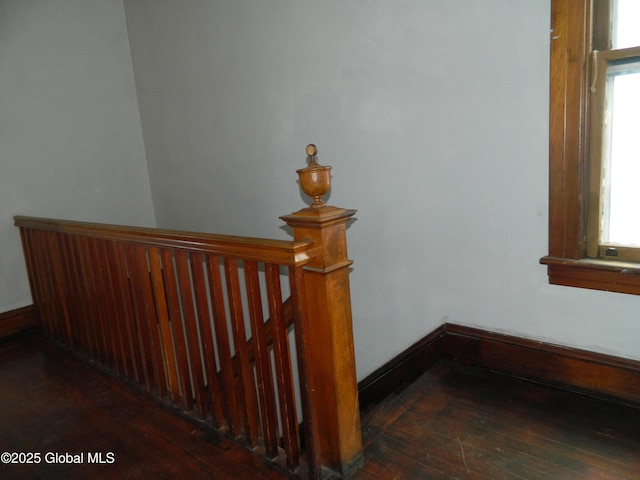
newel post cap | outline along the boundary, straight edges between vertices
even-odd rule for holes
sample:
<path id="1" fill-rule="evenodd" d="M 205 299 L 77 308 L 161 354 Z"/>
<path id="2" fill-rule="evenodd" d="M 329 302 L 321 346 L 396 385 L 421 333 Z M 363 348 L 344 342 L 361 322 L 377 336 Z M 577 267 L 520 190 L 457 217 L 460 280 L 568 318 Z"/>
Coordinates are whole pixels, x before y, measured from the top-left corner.
<path id="1" fill-rule="evenodd" d="M 299 177 L 301 187 L 304 193 L 314 199 L 310 208 L 319 208 L 325 206 L 326 204 L 323 198 L 330 189 L 331 185 L 331 166 L 323 166 L 317 163 L 317 154 L 318 150 L 315 144 L 309 144 L 306 148 L 308 166 L 297 170 Z"/>

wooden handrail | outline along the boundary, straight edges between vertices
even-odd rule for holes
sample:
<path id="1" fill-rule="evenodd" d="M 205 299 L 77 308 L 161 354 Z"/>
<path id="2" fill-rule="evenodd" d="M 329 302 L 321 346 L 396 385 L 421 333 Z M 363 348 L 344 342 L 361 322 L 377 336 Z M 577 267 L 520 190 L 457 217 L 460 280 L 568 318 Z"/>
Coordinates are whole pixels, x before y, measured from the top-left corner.
<path id="1" fill-rule="evenodd" d="M 24 216 L 14 216 L 14 224 L 19 227 L 97 238 L 149 245 L 150 246 L 176 248 L 198 252 L 261 262 L 270 262 L 285 266 L 297 266 L 309 263 L 318 253 L 318 248 L 308 239 L 292 241 L 183 231 L 76 221 Z"/>

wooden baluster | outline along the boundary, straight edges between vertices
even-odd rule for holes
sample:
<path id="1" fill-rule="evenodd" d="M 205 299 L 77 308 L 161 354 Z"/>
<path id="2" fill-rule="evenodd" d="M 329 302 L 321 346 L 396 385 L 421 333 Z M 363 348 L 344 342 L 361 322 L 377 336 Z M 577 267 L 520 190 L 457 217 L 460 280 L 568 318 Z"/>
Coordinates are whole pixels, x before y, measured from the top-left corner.
<path id="1" fill-rule="evenodd" d="M 126 337 L 126 352 L 131 368 L 131 375 L 130 379 L 141 385 L 145 383 L 144 367 L 142 357 L 143 353 L 137 343 L 137 326 L 135 310 L 134 290 L 132 286 L 131 277 L 127 263 L 127 254 L 125 244 L 119 241 L 114 244 L 114 252 L 116 260 L 117 291 L 118 291 L 125 315 L 124 322 Z"/>
<path id="2" fill-rule="evenodd" d="M 27 228 L 21 228 L 22 240 L 26 262 L 29 269 L 29 280 L 31 283 L 31 290 L 34 304 L 38 307 L 38 319 L 40 326 L 47 334 L 51 335 L 52 333 L 47 312 L 47 305 L 45 301 L 46 297 L 42 271 L 41 259 L 38 253 L 39 247 L 37 240 L 38 232 Z"/>
<path id="3" fill-rule="evenodd" d="M 134 294 L 134 307 L 137 330 L 137 339 L 142 353 L 145 381 L 149 392 L 159 391 L 160 386 L 157 362 L 162 360 L 154 344 L 157 334 L 157 326 L 155 322 L 155 315 L 151 311 L 153 300 L 151 292 L 149 272 L 145 246 L 129 245 L 126 249 L 130 276 Z"/>
<path id="4" fill-rule="evenodd" d="M 168 385 L 164 360 L 165 358 L 163 353 L 158 313 L 156 309 L 156 298 L 154 294 L 152 280 L 152 275 L 149 264 L 148 249 L 146 246 L 139 249 L 140 253 L 139 257 L 139 267 L 143 276 L 141 276 L 143 292 L 145 300 L 146 318 L 148 323 L 149 341 L 152 357 L 152 364 L 154 368 L 154 375 L 160 397 L 165 397 L 168 392 Z"/>
<path id="5" fill-rule="evenodd" d="M 127 363 L 126 346 L 125 348 L 127 338 L 122 301 L 120 299 L 120 293 L 118 290 L 116 262 L 114 248 L 114 242 L 110 240 L 104 240 L 103 245 L 105 284 L 107 290 L 106 301 L 108 305 L 108 315 L 110 327 L 113 331 L 113 335 L 114 355 L 117 372 L 126 379 L 131 368 Z"/>
<path id="6" fill-rule="evenodd" d="M 101 260 L 101 264 L 102 286 L 103 290 L 102 295 L 103 299 L 104 315 L 106 322 L 105 326 L 109 332 L 110 338 L 110 359 L 113 371 L 120 375 L 124 375 L 125 369 L 122 356 L 121 343 L 121 336 L 119 326 L 118 306 L 115 297 L 112 281 L 113 277 L 110 266 L 109 241 L 102 239 L 98 239 L 97 244 Z"/>
<path id="7" fill-rule="evenodd" d="M 83 352 L 91 357 L 94 351 L 94 344 L 93 329 L 91 323 L 90 301 L 89 300 L 82 259 L 82 250 L 80 247 L 81 237 L 75 236 L 71 245 L 74 268 L 76 292 L 80 303 L 80 312 L 81 316 L 78 319 L 78 323 L 83 335 L 84 341 L 84 347 Z"/>
<path id="8" fill-rule="evenodd" d="M 295 400 L 295 390 L 294 392 L 290 349 L 282 299 L 279 266 L 274 264 L 265 264 L 265 270 L 268 304 L 276 370 L 280 411 L 282 425 L 283 443 L 286 456 L 286 466 L 291 471 L 295 471 L 299 466 L 300 451 L 298 429 L 298 421 Z"/>
<path id="9" fill-rule="evenodd" d="M 67 344 L 67 342 L 64 336 L 64 331 L 60 323 L 60 318 L 58 314 L 58 300 L 56 296 L 56 290 L 54 276 L 52 256 L 52 245 L 50 244 L 51 236 L 51 232 L 42 232 L 40 242 L 42 267 L 45 273 L 45 289 L 48 320 L 53 337 Z"/>
<path id="10" fill-rule="evenodd" d="M 59 234 L 58 237 L 61 259 L 61 264 L 64 265 L 64 288 L 69 317 L 69 343 L 72 348 L 77 351 L 82 351 L 83 339 L 82 330 L 79 324 L 79 319 L 83 317 L 79 312 L 82 304 L 78 301 L 78 297 L 76 285 L 76 274 L 72 251 L 70 247 L 70 235 Z"/>
<path id="11" fill-rule="evenodd" d="M 25 254 L 26 252 L 31 271 L 30 277 L 33 284 L 32 290 L 34 297 L 34 302 L 38 307 L 38 315 L 41 328 L 49 335 L 53 337 L 53 331 L 49 322 L 50 316 L 48 309 L 45 281 L 46 274 L 43 270 L 44 266 L 41 259 L 42 251 L 38 238 L 41 232 L 29 229 L 23 229 L 23 237 L 26 247 Z"/>
<path id="12" fill-rule="evenodd" d="M 171 396 L 171 400 L 175 405 L 179 400 L 179 388 L 176 361 L 169 319 L 169 315 L 162 270 L 160 259 L 160 250 L 156 247 L 150 246 L 148 249 L 149 266 L 151 275 L 153 294 L 155 305 L 156 319 L 158 323 L 160 346 L 161 355 L 164 360 L 163 364 L 168 384 L 168 389 Z"/>
<path id="13" fill-rule="evenodd" d="M 56 314 L 58 321 L 60 331 L 67 344 L 73 345 L 72 338 L 73 334 L 71 326 L 70 319 L 68 300 L 65 290 L 65 263 L 61 260 L 62 252 L 62 247 L 60 241 L 62 235 L 52 231 L 49 240 L 50 258 L 54 291 L 55 296 Z"/>
<path id="14" fill-rule="evenodd" d="M 105 241 L 104 246 L 104 251 L 106 262 L 106 271 L 108 276 L 109 290 L 109 301 L 113 306 L 111 322 L 115 330 L 117 364 L 119 365 L 119 371 L 124 378 L 133 378 L 133 364 L 129 350 L 130 342 L 127 327 L 128 318 L 125 304 L 123 300 L 118 263 L 123 261 L 119 257 L 116 248 L 116 242 L 112 241 Z"/>
<path id="15" fill-rule="evenodd" d="M 156 299 L 154 295 L 152 281 L 152 274 L 150 270 L 147 246 L 137 248 L 139 252 L 138 259 L 138 264 L 141 275 L 141 284 L 145 302 L 144 304 L 146 311 L 145 317 L 147 321 L 151 357 L 154 373 L 154 377 L 160 397 L 166 397 L 168 390 L 165 367 L 164 366 L 164 356 L 162 350 L 162 342 L 160 336 L 160 332 L 158 316 L 156 309 Z"/>
<path id="16" fill-rule="evenodd" d="M 208 381 L 209 388 L 208 397 L 211 405 L 213 421 L 216 428 L 221 428 L 225 424 L 215 358 L 215 352 L 213 344 L 213 334 L 211 326 L 211 321 L 209 313 L 209 298 L 208 298 L 204 272 L 203 256 L 198 254 L 191 254 L 191 268 L 197 311 L 197 318 L 199 319 L 200 335 L 203 349 L 205 372 L 205 377 Z"/>
<path id="17" fill-rule="evenodd" d="M 204 383 L 204 377 L 202 359 L 198 338 L 197 319 L 193 302 L 193 294 L 190 277 L 187 252 L 180 250 L 175 253 L 176 266 L 178 275 L 178 282 L 181 294 L 181 302 L 188 346 L 188 356 L 190 363 L 192 376 L 194 384 L 195 402 L 198 414 L 201 418 L 205 417 L 207 411 L 206 400 L 206 391 Z"/>
<path id="18" fill-rule="evenodd" d="M 241 394 L 239 399 L 244 417 L 245 436 L 251 446 L 257 445 L 259 436 L 258 423 L 257 401 L 254 383 L 253 370 L 249 361 L 247 349 L 247 339 L 244 321 L 239 281 L 237 260 L 226 257 L 224 262 L 227 284 L 227 289 L 234 342 L 239 363 L 239 371 Z"/>
<path id="19" fill-rule="evenodd" d="M 137 264 L 135 245 L 131 244 L 124 244 L 123 249 L 125 257 L 126 272 L 130 298 L 132 315 L 131 320 L 131 338 L 133 351 L 137 351 L 140 361 L 138 365 L 138 384 L 145 387 L 148 391 L 151 389 L 150 380 L 152 373 L 149 365 L 150 361 L 150 354 L 148 346 L 145 341 L 147 336 L 143 334 L 144 328 L 144 323 L 142 317 L 146 309 L 142 306 L 143 300 L 139 285 L 139 280 L 140 274 Z"/>
<path id="20" fill-rule="evenodd" d="M 103 361 L 103 365 L 111 369 L 115 368 L 115 349 L 114 331 L 111 324 L 113 316 L 113 309 L 108 299 L 108 278 L 106 268 L 106 261 L 103 246 L 103 241 L 95 238 L 90 238 L 89 241 L 91 256 L 91 266 L 93 273 L 93 280 L 94 290 L 93 300 L 97 307 L 97 318 L 99 334 L 101 341 L 101 345 Z"/>
<path id="21" fill-rule="evenodd" d="M 213 256 L 208 256 L 207 265 L 207 271 L 213 311 L 215 334 L 220 365 L 224 397 L 222 403 L 232 436 L 237 439 L 242 433 L 241 419 L 235 386 L 235 379 L 230 346 L 230 338 L 225 309 L 225 298 L 223 293 L 219 257 Z"/>
<path id="22" fill-rule="evenodd" d="M 266 338 L 257 263 L 253 261 L 244 261 L 245 284 L 247 295 L 249 314 L 253 332 L 256 373 L 261 411 L 262 428 L 265 446 L 265 452 L 268 459 L 276 459 L 278 455 L 278 419 L 275 401 L 275 393 L 272 375 L 271 357 Z"/>
<path id="23" fill-rule="evenodd" d="M 361 466 L 363 461 L 353 338 L 349 281 L 349 268 L 352 262 L 347 259 L 346 226 L 355 211 L 325 205 L 322 197 L 330 188 L 330 168 L 317 165 L 315 145 L 308 145 L 309 166 L 298 171 L 302 189 L 315 200 L 310 207 L 281 218 L 293 228 L 294 239 L 299 240 L 310 237 L 319 248 L 321 253 L 303 269 L 307 315 L 302 319 L 305 338 L 313 340 L 304 345 L 309 388 L 310 405 L 313 412 L 322 421 L 316 423 L 320 444 L 316 445 L 322 465 L 345 477 Z"/>
<path id="24" fill-rule="evenodd" d="M 177 365 L 177 373 L 179 377 L 182 406 L 187 412 L 193 410 L 193 401 L 194 395 L 190 378 L 189 365 L 184 330 L 184 323 L 180 306 L 178 287 L 177 283 L 172 250 L 166 249 L 162 249 L 161 253 L 162 255 L 163 275 L 169 315 L 170 316 L 172 337 L 174 342 Z M 174 401 L 179 401 L 179 399 L 174 398 Z"/>
<path id="25" fill-rule="evenodd" d="M 82 276 L 81 280 L 82 296 L 86 304 L 87 318 L 83 319 L 87 328 L 87 332 L 89 340 L 88 345 L 89 349 L 87 354 L 96 362 L 102 363 L 99 332 L 96 320 L 98 316 L 96 303 L 93 300 L 94 293 L 93 280 L 93 276 L 91 268 L 91 255 L 88 243 L 88 238 L 79 236 L 77 245 Z"/>
<path id="26" fill-rule="evenodd" d="M 73 307 L 73 321 L 75 336 L 77 343 L 76 347 L 79 352 L 88 352 L 90 343 L 88 329 L 86 323 L 89 316 L 87 312 L 87 303 L 83 297 L 82 286 L 82 274 L 80 266 L 79 255 L 76 236 L 71 235 L 66 235 L 64 248 L 66 253 L 66 261 L 68 265 L 69 279 L 69 287 L 68 291 L 70 296 L 69 302 Z"/>
<path id="27" fill-rule="evenodd" d="M 50 287 L 48 266 L 46 259 L 47 251 L 46 253 L 45 232 L 35 231 L 32 234 L 32 245 L 36 267 L 39 273 L 40 293 L 41 313 L 43 324 L 46 333 L 53 338 L 56 338 L 55 324 L 53 322 L 54 315 L 52 312 L 51 294 L 49 292 Z"/>

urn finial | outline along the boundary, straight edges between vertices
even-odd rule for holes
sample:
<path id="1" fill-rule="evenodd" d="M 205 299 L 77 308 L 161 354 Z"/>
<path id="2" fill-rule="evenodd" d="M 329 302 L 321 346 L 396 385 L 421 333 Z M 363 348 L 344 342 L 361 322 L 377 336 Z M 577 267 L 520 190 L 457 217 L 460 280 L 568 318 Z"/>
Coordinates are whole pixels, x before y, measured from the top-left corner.
<path id="1" fill-rule="evenodd" d="M 329 191 L 331 184 L 331 166 L 322 166 L 318 164 L 316 157 L 318 150 L 315 144 L 309 144 L 306 148 L 308 163 L 308 167 L 297 170 L 299 177 L 302 190 L 313 199 L 311 208 L 319 208 L 326 205 L 323 199 L 324 195 Z"/>

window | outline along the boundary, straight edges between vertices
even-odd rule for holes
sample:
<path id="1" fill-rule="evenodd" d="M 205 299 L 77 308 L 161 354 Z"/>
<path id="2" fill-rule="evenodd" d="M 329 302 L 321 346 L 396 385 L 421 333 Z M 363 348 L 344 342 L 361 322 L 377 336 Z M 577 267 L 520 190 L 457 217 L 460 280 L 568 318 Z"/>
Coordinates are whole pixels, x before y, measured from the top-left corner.
<path id="1" fill-rule="evenodd" d="M 640 30 L 637 26 L 640 21 L 640 2 L 636 0 L 552 0 L 551 76 L 550 81 L 550 192 L 549 255 L 540 260 L 548 266 L 549 283 L 629 293 L 640 294 L 640 161 Z"/>

